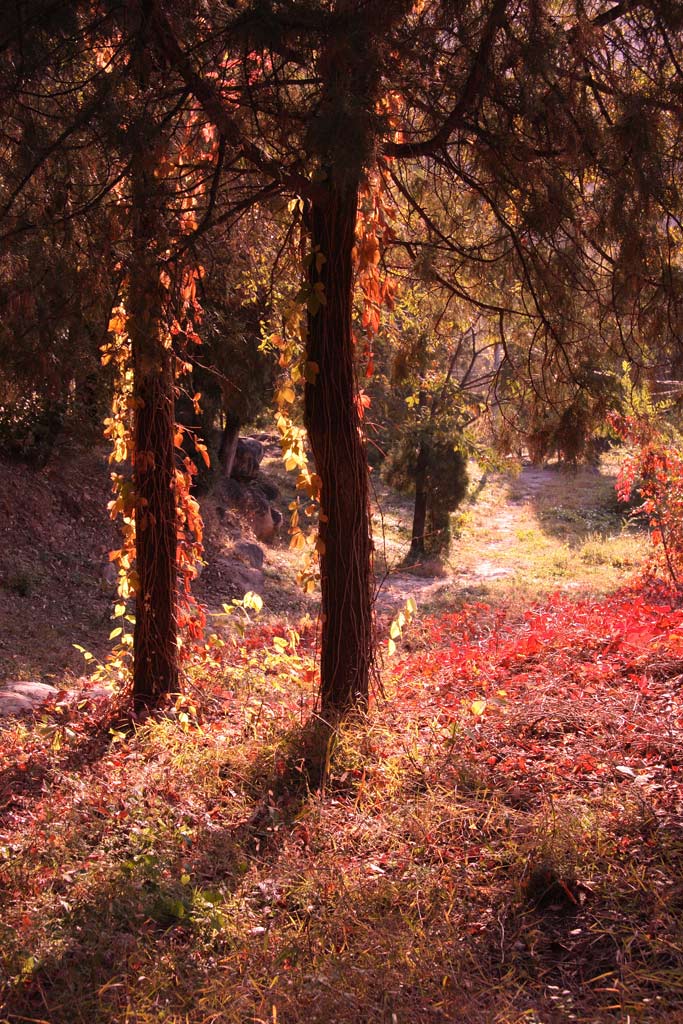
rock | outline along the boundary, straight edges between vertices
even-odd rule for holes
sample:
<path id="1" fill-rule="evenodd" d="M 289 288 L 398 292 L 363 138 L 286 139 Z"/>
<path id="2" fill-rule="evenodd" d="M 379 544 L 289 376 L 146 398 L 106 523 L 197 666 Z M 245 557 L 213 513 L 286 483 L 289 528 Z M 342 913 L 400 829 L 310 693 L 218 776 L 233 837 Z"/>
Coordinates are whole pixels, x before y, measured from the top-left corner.
<path id="1" fill-rule="evenodd" d="M 265 502 L 265 506 L 254 512 L 251 522 L 252 529 L 257 539 L 263 542 L 269 542 L 274 539 L 277 527 L 273 515 L 273 511 L 269 505 Z"/>
<path id="2" fill-rule="evenodd" d="M 30 713 L 34 708 L 33 702 L 27 698 L 10 691 L 0 691 L 0 717 Z"/>
<path id="3" fill-rule="evenodd" d="M 238 445 L 243 445 L 244 449 L 250 452 L 257 462 L 260 464 L 263 459 L 265 452 L 264 444 L 256 438 L 246 436 L 239 439 Z"/>
<path id="4" fill-rule="evenodd" d="M 0 717 L 30 713 L 50 698 L 59 695 L 60 691 L 51 685 L 33 681 L 7 681 L 0 693 Z"/>
<path id="5" fill-rule="evenodd" d="M 255 479 L 259 472 L 259 467 L 264 455 L 264 449 L 262 443 L 254 438 L 245 437 L 238 440 L 231 475 L 237 481 L 249 482 Z"/>
<path id="6" fill-rule="evenodd" d="M 219 481 L 214 490 L 213 494 L 219 514 L 225 514 L 226 507 L 230 507 L 241 508 L 243 503 L 246 490 L 246 485 L 241 483 L 234 479 L 230 478 L 224 478 Z"/>
<path id="7" fill-rule="evenodd" d="M 280 489 L 276 484 L 261 475 L 257 481 L 256 486 L 270 502 L 277 500 L 280 494 Z"/>
<path id="8" fill-rule="evenodd" d="M 264 543 L 269 543 L 274 539 L 276 530 L 269 509 L 268 511 L 255 517 L 252 523 L 253 532 L 257 539 Z"/>
<path id="9" fill-rule="evenodd" d="M 102 685 L 98 685 L 78 692 L 77 697 L 81 700 L 95 701 L 100 700 L 110 700 L 115 693 L 110 687 Z"/>
<path id="10" fill-rule="evenodd" d="M 281 513 L 272 507 L 260 483 L 240 481 L 234 478 L 223 478 L 216 486 L 213 493 L 217 513 L 220 519 L 224 520 L 226 516 L 226 508 L 232 507 L 237 509 L 247 522 L 257 539 L 262 542 L 268 542 L 272 540 L 282 519 Z"/>
<path id="11" fill-rule="evenodd" d="M 218 558 L 211 564 L 212 580 L 213 586 L 222 592 L 224 600 L 228 599 L 241 598 L 247 591 L 262 592 L 264 581 L 263 572 L 239 563 L 232 557 L 227 558 Z"/>
<path id="12" fill-rule="evenodd" d="M 261 547 L 257 544 L 244 541 L 239 541 L 234 546 L 234 553 L 243 561 L 254 569 L 261 569 L 264 563 L 264 553 Z"/>
<path id="13" fill-rule="evenodd" d="M 8 691 L 16 693 L 31 700 L 35 703 L 41 703 L 53 697 L 58 696 L 60 691 L 55 687 L 48 684 L 32 681 L 22 681 L 8 682 L 4 684 Z"/>

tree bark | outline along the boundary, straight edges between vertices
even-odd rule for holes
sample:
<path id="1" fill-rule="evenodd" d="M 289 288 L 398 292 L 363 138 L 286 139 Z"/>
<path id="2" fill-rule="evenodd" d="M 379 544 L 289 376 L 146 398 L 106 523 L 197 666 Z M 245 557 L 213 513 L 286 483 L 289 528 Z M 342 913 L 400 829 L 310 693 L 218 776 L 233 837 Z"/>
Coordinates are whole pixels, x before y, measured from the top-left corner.
<path id="1" fill-rule="evenodd" d="M 372 553 L 367 466 L 355 396 L 354 353 L 352 330 L 353 259 L 358 193 L 357 183 L 336 186 L 328 184 L 328 202 L 311 206 L 308 218 L 313 257 L 309 274 L 310 287 L 324 286 L 323 305 L 308 314 L 308 360 L 318 365 L 314 380 L 305 385 L 305 419 L 317 471 L 321 481 L 320 524 L 320 562 L 322 601 L 321 688 L 321 712 L 326 721 L 333 723 L 348 710 L 367 706 L 372 655 Z"/>
<path id="2" fill-rule="evenodd" d="M 167 694 L 176 691 L 178 686 L 176 524 L 174 433 L 173 356 L 170 335 L 164 328 L 165 306 L 164 293 L 160 278 L 160 252 L 165 234 L 163 220 L 163 190 L 146 153 L 141 146 L 132 161 L 132 220 L 133 246 L 128 303 L 129 325 L 134 373 L 134 454 L 133 481 L 135 492 L 136 552 L 136 616 L 134 639 L 133 702 L 137 710 L 154 706 Z"/>
<path id="3" fill-rule="evenodd" d="M 409 559 L 414 560 L 425 556 L 425 536 L 428 500 L 427 474 L 429 459 L 429 452 L 425 441 L 421 439 L 418 451 L 415 473 L 415 499 Z"/>

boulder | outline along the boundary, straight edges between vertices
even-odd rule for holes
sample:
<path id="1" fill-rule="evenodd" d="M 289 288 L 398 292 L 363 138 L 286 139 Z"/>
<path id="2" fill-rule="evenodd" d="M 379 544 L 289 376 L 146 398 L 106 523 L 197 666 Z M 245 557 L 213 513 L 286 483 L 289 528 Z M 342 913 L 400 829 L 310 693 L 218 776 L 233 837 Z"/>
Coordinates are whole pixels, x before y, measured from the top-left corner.
<path id="1" fill-rule="evenodd" d="M 231 472 L 231 476 L 238 481 L 247 482 L 253 481 L 257 477 L 264 454 L 263 444 L 254 438 L 242 437 L 238 440 Z"/>
<path id="2" fill-rule="evenodd" d="M 22 696 L 26 697 L 36 703 L 40 703 L 58 695 L 60 691 L 55 687 L 51 685 L 34 681 L 16 681 L 5 683 L 7 689 Z"/>
<path id="3" fill-rule="evenodd" d="M 114 696 L 114 692 L 110 687 L 103 685 L 98 685 L 75 692 L 80 701 L 92 701 L 109 700 Z"/>
<path id="4" fill-rule="evenodd" d="M 276 484 L 262 476 L 258 479 L 257 484 L 258 488 L 269 501 L 276 501 L 280 494 L 279 488 Z"/>
<path id="5" fill-rule="evenodd" d="M 257 544 L 245 541 L 240 541 L 234 544 L 234 553 L 245 563 L 255 569 L 261 569 L 264 563 L 264 553 L 262 548 Z"/>
<path id="6" fill-rule="evenodd" d="M 277 529 L 277 525 L 274 518 L 274 511 L 266 501 L 263 507 L 253 513 L 251 520 L 252 529 L 258 540 L 267 543 L 273 540 Z"/>
<path id="7" fill-rule="evenodd" d="M 264 584 L 264 577 L 261 571 L 236 561 L 234 557 L 220 557 L 215 559 L 211 566 L 213 586 L 221 593 L 223 600 L 231 600 L 235 598 L 242 598 L 247 591 L 262 592 Z"/>
<path id="8" fill-rule="evenodd" d="M 217 484 L 214 490 L 213 495 L 217 509 L 220 515 L 224 515 L 227 508 L 241 508 L 243 502 L 246 489 L 246 485 L 239 482 L 235 479 L 224 477 Z"/>
<path id="9" fill-rule="evenodd" d="M 256 438 L 246 436 L 239 439 L 238 444 L 242 445 L 246 451 L 249 451 L 259 464 L 262 462 L 265 452 L 264 444 Z"/>
<path id="10" fill-rule="evenodd" d="M 237 508 L 247 521 L 257 539 L 263 542 L 272 541 L 283 517 L 277 509 L 272 508 L 260 485 L 223 478 L 214 491 L 218 515 L 224 518 L 226 506 Z"/>
<path id="11" fill-rule="evenodd" d="M 0 690 L 0 717 L 30 713 L 48 700 L 59 695 L 60 691 L 54 686 L 34 681 L 8 681 L 3 684 L 4 688 Z"/>
<path id="12" fill-rule="evenodd" d="M 30 713 L 34 708 L 33 702 L 27 698 L 11 691 L 0 691 L 0 717 L 17 715 Z"/>

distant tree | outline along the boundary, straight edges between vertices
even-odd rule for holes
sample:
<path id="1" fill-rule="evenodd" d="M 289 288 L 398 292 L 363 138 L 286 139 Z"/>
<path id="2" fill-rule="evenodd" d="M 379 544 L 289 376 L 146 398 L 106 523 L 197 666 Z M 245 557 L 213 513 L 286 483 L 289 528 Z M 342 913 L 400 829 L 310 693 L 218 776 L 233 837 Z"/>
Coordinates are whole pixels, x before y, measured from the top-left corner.
<path id="1" fill-rule="evenodd" d="M 78 35 L 78 5 L 61 6 L 25 0 L 2 11 L 3 50 L 0 59 L 0 97 L 3 107 L 3 129 L 0 150 L 0 429 L 4 453 L 44 462 L 64 427 L 80 438 L 98 431 L 111 394 L 111 374 L 101 372 L 99 352 L 121 279 L 113 243 L 121 228 L 117 206 L 99 201 L 115 188 L 120 169 L 103 134 L 93 132 L 91 121 L 104 102 L 101 86 L 92 81 L 93 57 L 74 42 Z"/>
<path id="2" fill-rule="evenodd" d="M 191 429 L 186 439 L 186 451 L 198 466 L 197 489 L 206 490 L 218 474 L 230 474 L 240 429 L 272 406 L 275 383 L 275 360 L 261 350 L 263 324 L 273 313 L 272 283 L 263 268 L 263 258 L 274 258 L 282 241 L 283 230 L 270 210 L 257 207 L 244 211 L 240 220 L 226 228 L 218 224 L 197 243 L 197 260 L 206 269 L 201 281 L 202 345 L 190 358 L 193 367 L 190 377 L 184 379 L 176 403 L 177 418 Z M 211 465 L 206 466 L 193 445 L 195 436 L 208 447 Z M 258 250 L 253 250 L 252 241 L 256 235 L 261 240 Z M 192 399 L 198 392 L 201 396 L 198 406 Z M 219 215 L 225 211 L 219 206 Z"/>
<path id="3" fill-rule="evenodd" d="M 472 427 L 485 407 L 494 372 L 493 345 L 473 327 L 461 330 L 460 310 L 449 302 L 449 294 L 439 287 L 426 289 L 422 282 L 414 282 L 403 294 L 382 333 L 385 351 L 378 345 L 377 364 L 389 359 L 388 377 L 384 381 L 385 399 L 378 394 L 379 386 L 372 387 L 374 418 L 381 417 L 385 423 L 380 442 L 388 451 L 384 473 L 392 485 L 415 496 L 409 559 L 414 561 L 447 551 L 450 541 L 450 516 L 464 499 L 468 487 L 467 452 L 474 453 Z"/>

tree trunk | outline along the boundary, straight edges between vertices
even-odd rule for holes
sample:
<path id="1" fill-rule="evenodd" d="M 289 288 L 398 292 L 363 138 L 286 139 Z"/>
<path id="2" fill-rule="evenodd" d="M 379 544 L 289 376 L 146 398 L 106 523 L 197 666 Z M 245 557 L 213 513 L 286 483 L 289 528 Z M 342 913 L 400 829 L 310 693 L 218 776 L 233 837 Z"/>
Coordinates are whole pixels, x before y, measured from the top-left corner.
<path id="1" fill-rule="evenodd" d="M 173 353 L 168 332 L 164 328 L 165 304 L 161 281 L 159 252 L 164 247 L 163 190 L 146 153 L 141 146 L 132 161 L 133 224 L 133 243 L 128 304 L 129 326 L 134 372 L 134 455 L 133 478 L 135 494 L 136 552 L 136 618 L 134 636 L 134 665 L 133 700 L 136 710 L 155 706 L 166 694 L 176 691 L 178 685 L 176 531 L 173 371 Z"/>
<path id="2" fill-rule="evenodd" d="M 230 477 L 234 463 L 239 437 L 239 432 L 241 424 L 238 416 L 227 410 L 225 425 L 222 436 L 218 455 L 219 463 L 221 467 L 222 473 L 225 477 Z"/>
<path id="3" fill-rule="evenodd" d="M 317 472 L 321 480 L 320 527 L 320 559 L 322 602 L 321 706 L 322 716 L 332 724 L 349 709 L 367 706 L 372 655 L 372 547 L 370 527 L 368 473 L 355 396 L 354 354 L 352 329 L 353 263 L 358 190 L 356 185 L 339 186 L 329 185 L 327 203 L 312 206 L 308 216 L 313 257 L 308 281 L 315 293 L 316 284 L 324 287 L 323 305 L 308 314 L 308 360 L 318 365 L 315 380 L 306 384 L 305 418 Z"/>
<path id="4" fill-rule="evenodd" d="M 409 556 L 410 560 L 416 560 L 425 556 L 425 536 L 428 498 L 427 474 L 429 459 L 429 453 L 425 441 L 421 439 L 418 451 L 415 474 L 415 499 L 410 552 Z"/>

